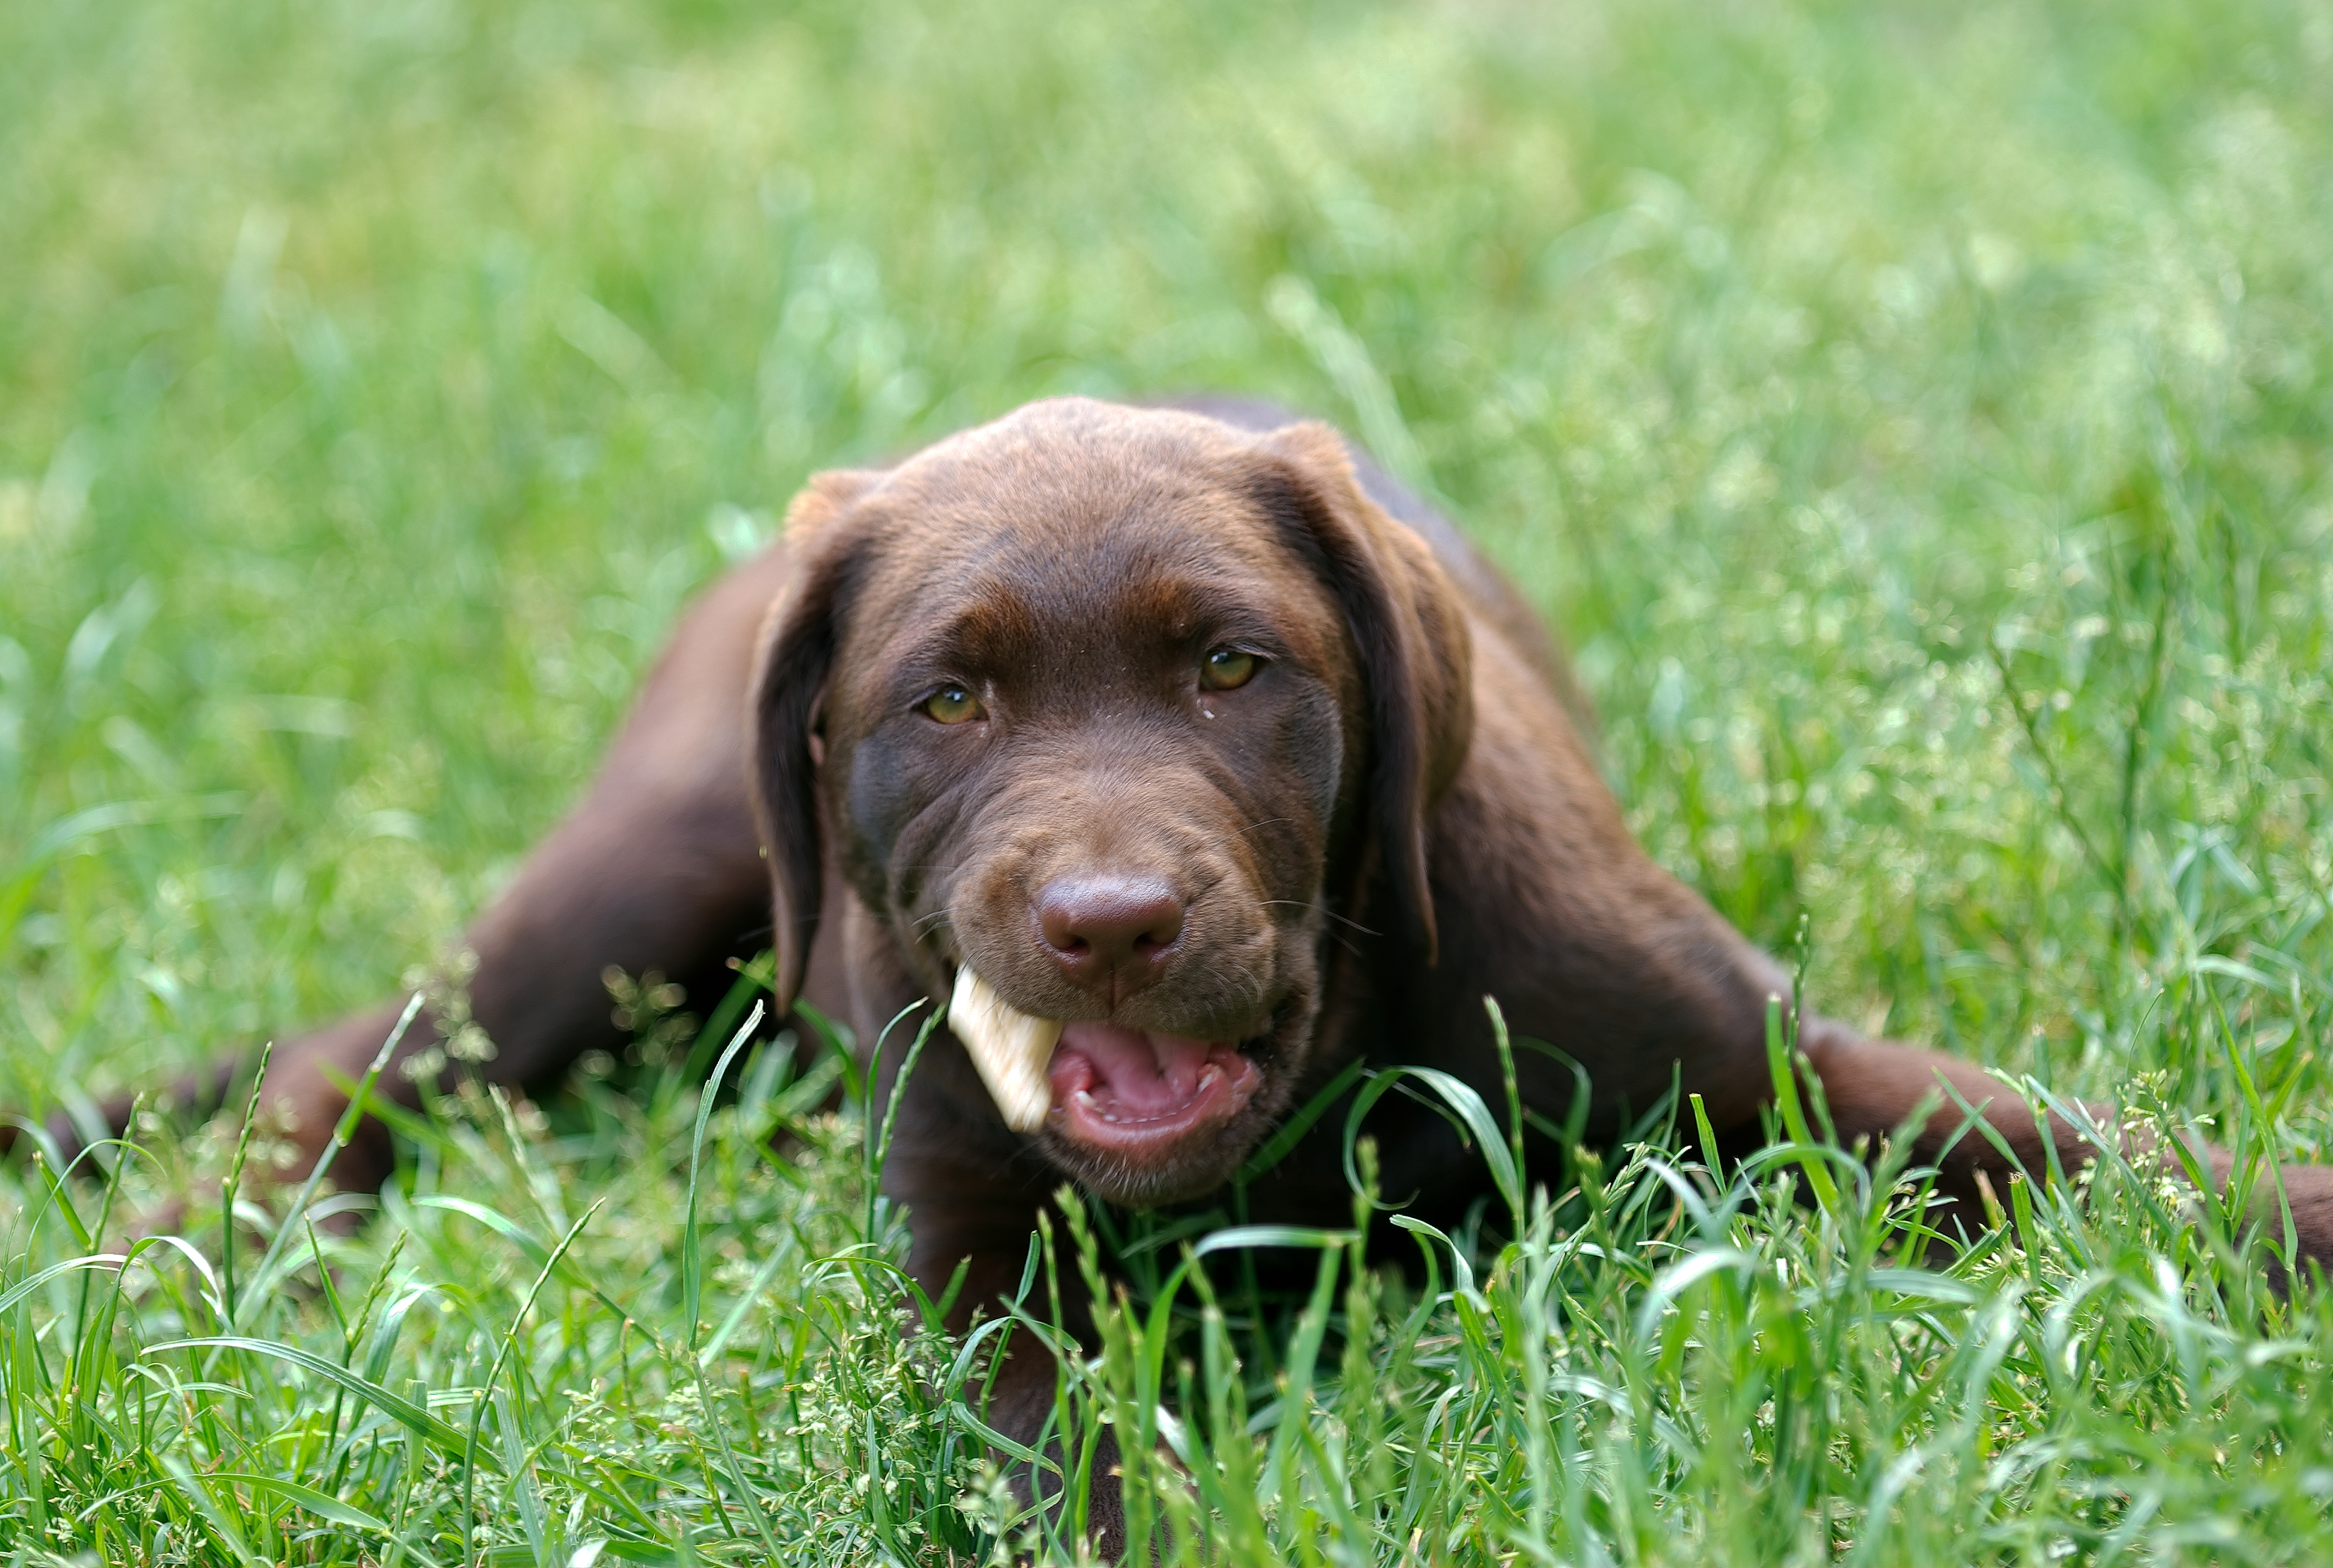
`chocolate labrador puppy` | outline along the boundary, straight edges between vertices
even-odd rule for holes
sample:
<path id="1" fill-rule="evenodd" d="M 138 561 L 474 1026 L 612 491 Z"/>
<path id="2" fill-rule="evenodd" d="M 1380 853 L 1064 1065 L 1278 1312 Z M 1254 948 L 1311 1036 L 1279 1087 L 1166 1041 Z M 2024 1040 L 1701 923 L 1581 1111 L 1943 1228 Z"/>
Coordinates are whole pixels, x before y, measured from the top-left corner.
<path id="1" fill-rule="evenodd" d="M 498 1045 L 489 1077 L 548 1084 L 585 1048 L 617 1044 L 600 976 L 608 965 L 689 977 L 773 942 L 779 1012 L 803 996 L 868 1040 L 917 997 L 955 1005 L 907 1085 L 886 1188 L 911 1208 L 914 1274 L 935 1291 L 968 1258 L 963 1314 L 1015 1287 L 1034 1213 L 1064 1178 L 1112 1203 L 1156 1207 L 1218 1188 L 1285 1115 L 1351 1063 L 1434 1064 L 1501 1102 L 1503 1079 L 1483 1001 L 1584 1067 L 1593 1087 L 1590 1139 L 1683 1083 L 1723 1133 L 1752 1140 L 1770 1092 L 1764 1009 L 1786 976 L 1634 843 L 1578 732 L 1568 679 L 1533 614 L 1446 523 L 1326 427 L 1238 402 L 1138 409 L 1073 399 L 1040 402 L 880 470 L 821 474 L 792 505 L 783 542 L 715 586 L 687 614 L 586 797 L 473 928 L 472 1013 Z M 2030 1171 L 2085 1159 L 2080 1139 L 1973 1066 L 1807 1017 L 1798 1035 L 1842 1141 L 1890 1135 L 1948 1085 L 1985 1114 Z M 1394 1097 L 1372 1111 L 1385 1187 L 1426 1214 L 1460 1212 L 1484 1187 L 1483 1167 L 1438 1115 Z M 318 1148 L 343 1102 L 325 1073 L 360 1074 L 396 1011 L 383 1007 L 280 1050 L 270 1083 Z M 1338 1224 L 1349 1214 L 1333 1112 L 1248 1194 L 1254 1219 Z M 1958 1202 L 2007 1169 L 1947 1100 L 1915 1140 Z M 1027 1437 L 1051 1402 L 1051 1365 L 1018 1356 L 998 1382 L 997 1424 Z M 2285 1173 L 2308 1254 L 2333 1258 L 2333 1170 Z M 1560 1114 L 1575 1092 L 1570 1070 L 1530 1052 L 1517 1062 L 1523 1098 Z M 885 1093 L 897 1071 L 898 1039 L 877 1069 Z"/>

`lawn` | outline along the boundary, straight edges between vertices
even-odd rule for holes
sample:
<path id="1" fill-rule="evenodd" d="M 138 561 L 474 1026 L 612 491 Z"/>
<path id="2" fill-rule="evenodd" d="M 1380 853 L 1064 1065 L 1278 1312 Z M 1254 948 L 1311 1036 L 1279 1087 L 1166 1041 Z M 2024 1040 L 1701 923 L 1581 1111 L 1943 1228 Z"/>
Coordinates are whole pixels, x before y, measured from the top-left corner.
<path id="1" fill-rule="evenodd" d="M 14 3 L 0 26 L 0 1105 L 45 1114 L 456 972 L 459 930 L 571 799 L 685 598 L 763 540 L 810 472 L 876 457 L 1043 395 L 1242 389 L 1321 411 L 1445 502 L 1560 627 L 1601 711 L 1604 764 L 1647 846 L 1758 940 L 1803 956 L 1814 1006 L 1992 1063 L 2041 1096 L 2113 1096 L 2131 1117 L 2307 1160 L 2333 1142 L 2333 10 L 2320 1 L 1634 5 L 807 5 Z M 1141 1455 L 1128 1488 L 1173 1561 L 1248 1563 L 2300 1563 L 2333 1560 L 2333 1304 L 2262 1288 L 2278 1235 L 2120 1169 L 2002 1193 L 1993 1228 L 1942 1268 L 1901 1266 L 1918 1173 L 1838 1163 L 1825 1200 L 1794 1207 L 1781 1165 L 1714 1169 L 1685 1112 L 1597 1157 L 1516 1173 L 1458 1236 L 1262 1238 L 1318 1252 L 1317 1286 L 1284 1300 L 1253 1286 L 1243 1246 L 1107 1212 L 1044 1237 L 1014 1341 L 1029 1352 L 1057 1294 L 1087 1290 L 1096 1237 L 1138 1247 L 1128 1305 L 1063 1366 L 1060 1410 L 1072 1463 L 1108 1422 Z M 823 1042 L 760 1032 L 701 1101 L 706 997 L 631 996 L 639 1044 L 538 1103 L 456 1093 L 406 1126 L 398 1182 L 302 1214 L 268 1183 L 269 1130 L 157 1118 L 66 1183 L 21 1153 L 0 1170 L 0 1557 L 11 1563 L 983 1563 L 1074 1553 L 1074 1518 L 1017 1518 L 974 1414 L 988 1352 L 927 1329 L 895 1268 L 904 1221 L 869 1194 L 879 1144 Z"/>

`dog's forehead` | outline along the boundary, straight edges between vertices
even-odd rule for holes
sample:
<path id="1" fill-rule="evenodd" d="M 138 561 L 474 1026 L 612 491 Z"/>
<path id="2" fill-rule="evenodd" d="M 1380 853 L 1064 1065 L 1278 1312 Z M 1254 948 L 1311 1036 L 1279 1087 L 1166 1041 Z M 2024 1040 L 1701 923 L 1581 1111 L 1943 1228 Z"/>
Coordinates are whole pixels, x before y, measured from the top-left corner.
<path id="1" fill-rule="evenodd" d="M 943 627 L 967 628 L 984 641 L 1052 640 L 1066 633 L 1085 643 L 1117 633 L 1177 637 L 1225 612 L 1271 619 L 1277 631 L 1302 645 L 1333 636 L 1333 605 L 1256 494 L 1260 458 L 1241 434 L 1201 417 L 1062 399 L 942 443 L 903 466 L 860 504 L 880 545 L 861 601 L 861 622 L 888 647 Z"/>
<path id="2" fill-rule="evenodd" d="M 1205 418 L 1167 411 L 1125 409 L 1073 399 L 1042 403 L 937 444 L 893 471 L 871 499 L 892 524 L 942 558 L 969 564 L 1003 551 L 1039 559 L 1065 551 L 1103 555 L 1132 540 L 1151 544 L 1179 540 L 1194 556 L 1253 546 L 1261 518 L 1253 497 L 1257 462 L 1252 445 L 1237 432 Z"/>

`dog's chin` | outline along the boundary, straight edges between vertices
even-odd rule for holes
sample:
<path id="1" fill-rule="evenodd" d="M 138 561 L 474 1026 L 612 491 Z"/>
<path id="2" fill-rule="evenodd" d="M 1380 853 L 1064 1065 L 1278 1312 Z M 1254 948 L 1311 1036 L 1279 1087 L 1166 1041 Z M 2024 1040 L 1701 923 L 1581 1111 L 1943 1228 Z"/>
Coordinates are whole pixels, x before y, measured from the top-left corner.
<path id="1" fill-rule="evenodd" d="M 1049 1125 L 1040 1142 L 1049 1160 L 1084 1190 L 1109 1203 L 1129 1208 L 1156 1208 L 1200 1198 L 1224 1186 L 1267 1133 L 1272 1119 L 1243 1111 L 1225 1123 L 1171 1143 L 1161 1143 L 1138 1150 L 1088 1143 L 1062 1128 L 1057 1116 Z"/>

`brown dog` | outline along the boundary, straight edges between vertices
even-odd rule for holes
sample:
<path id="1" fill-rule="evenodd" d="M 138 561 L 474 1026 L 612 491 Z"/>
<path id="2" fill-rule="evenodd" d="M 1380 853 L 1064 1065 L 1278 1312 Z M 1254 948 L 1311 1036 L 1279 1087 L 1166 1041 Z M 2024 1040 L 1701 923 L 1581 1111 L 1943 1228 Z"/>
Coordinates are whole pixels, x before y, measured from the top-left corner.
<path id="1" fill-rule="evenodd" d="M 689 977 L 762 946 L 774 895 L 778 1001 L 805 996 L 870 1040 L 909 1001 L 979 993 L 1022 1049 L 974 1056 L 943 1034 L 907 1084 L 886 1187 L 912 1209 L 914 1273 L 935 1290 L 968 1257 L 967 1313 L 1018 1281 L 1033 1213 L 1065 1176 L 1109 1201 L 1148 1207 L 1220 1187 L 1284 1115 L 1350 1063 L 1434 1064 L 1501 1102 L 1501 1075 L 1482 998 L 1495 996 L 1516 1034 L 1548 1042 L 1585 1067 L 1594 1088 L 1590 1138 L 1683 1082 L 1723 1133 L 1752 1138 L 1770 1090 L 1763 1011 L 1785 976 L 1633 843 L 1568 714 L 1566 677 L 1530 611 L 1445 523 L 1327 429 L 1251 404 L 1140 409 L 1068 399 L 1034 405 L 879 471 L 823 474 L 793 505 L 784 542 L 712 589 L 685 620 L 587 796 L 473 929 L 472 1012 L 498 1044 L 491 1077 L 552 1082 L 585 1048 L 614 1043 L 600 976 L 608 965 Z M 2031 1171 L 2046 1171 L 2042 1130 L 2020 1099 L 1974 1067 L 1808 1018 L 1800 1035 L 1843 1141 L 1893 1132 L 1943 1081 L 1982 1107 Z M 1483 1188 L 1483 1166 L 1437 1115 L 1389 1097 L 1371 1114 L 1387 1190 L 1427 1214 L 1461 1210 Z M 359 1073 L 394 1015 L 387 1008 L 302 1039 L 278 1053 L 272 1081 L 318 1147 L 342 1102 L 322 1070 Z M 1248 1195 L 1253 1218 L 1335 1224 L 1349 1213 L 1333 1113 Z M 1998 1155 L 1948 1105 L 1918 1140 L 1960 1200 Z M 2333 1170 L 2286 1173 L 2305 1250 L 2333 1258 Z M 1051 1398 L 1051 1369 L 1021 1357 L 1000 1381 L 1000 1425 L 1026 1437 Z M 1560 1112 L 1574 1094 L 1570 1071 L 1530 1053 L 1518 1062 L 1524 1100 Z M 997 1107 L 1016 1084 L 1035 1096 L 1015 1132 Z M 2070 1126 L 2050 1127 L 2069 1169 L 2086 1156 Z"/>

